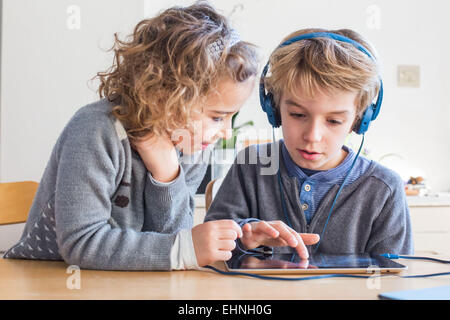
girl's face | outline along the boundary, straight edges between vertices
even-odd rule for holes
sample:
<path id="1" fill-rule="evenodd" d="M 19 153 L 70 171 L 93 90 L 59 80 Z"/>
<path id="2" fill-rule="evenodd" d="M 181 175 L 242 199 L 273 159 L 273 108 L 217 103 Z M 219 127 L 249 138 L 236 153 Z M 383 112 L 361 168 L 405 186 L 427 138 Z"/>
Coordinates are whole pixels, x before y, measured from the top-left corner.
<path id="1" fill-rule="evenodd" d="M 244 82 L 240 83 L 230 80 L 224 80 L 219 82 L 217 89 L 212 91 L 206 98 L 204 105 L 200 106 L 194 110 L 192 128 L 185 139 L 184 135 L 181 142 L 176 145 L 184 154 L 191 154 L 198 151 L 206 149 L 210 145 L 215 143 L 218 139 L 222 138 L 227 139 L 232 136 L 231 123 L 232 116 L 238 112 L 249 97 L 254 87 L 255 78 L 253 77 Z"/>
<path id="2" fill-rule="evenodd" d="M 296 93 L 296 97 L 287 92 L 282 95 L 280 103 L 280 111 L 282 122 L 282 130 L 286 147 L 291 157 L 296 164 L 303 168 L 315 170 L 327 170 L 337 166 L 346 158 L 346 153 L 342 148 L 345 140 L 349 132 L 351 132 L 356 115 L 356 92 L 338 91 L 330 93 L 321 92 L 317 92 L 313 98 L 307 98 L 302 92 L 301 87 Z"/>

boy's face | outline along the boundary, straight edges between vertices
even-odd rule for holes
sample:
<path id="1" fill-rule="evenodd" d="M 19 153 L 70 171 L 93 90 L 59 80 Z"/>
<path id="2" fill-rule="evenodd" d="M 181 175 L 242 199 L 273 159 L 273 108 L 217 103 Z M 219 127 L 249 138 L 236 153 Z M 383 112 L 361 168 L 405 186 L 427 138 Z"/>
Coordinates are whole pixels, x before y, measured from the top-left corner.
<path id="1" fill-rule="evenodd" d="M 351 132 L 356 115 L 356 92 L 340 91 L 326 92 L 324 91 L 316 92 L 313 98 L 307 98 L 307 95 L 303 94 L 303 90 L 298 88 L 295 96 L 288 92 L 284 92 L 281 97 L 280 106 L 280 113 L 282 121 L 282 128 L 285 144 L 290 155 L 294 162 L 299 166 L 303 168 L 315 170 L 327 170 L 337 166 L 346 158 L 346 152 L 341 149 L 349 132 Z"/>

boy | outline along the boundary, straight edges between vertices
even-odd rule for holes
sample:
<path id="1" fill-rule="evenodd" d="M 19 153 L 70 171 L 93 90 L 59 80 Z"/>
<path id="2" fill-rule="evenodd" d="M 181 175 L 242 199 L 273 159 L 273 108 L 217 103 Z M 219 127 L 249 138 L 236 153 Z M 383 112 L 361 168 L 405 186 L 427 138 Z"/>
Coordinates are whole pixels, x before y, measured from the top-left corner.
<path id="1" fill-rule="evenodd" d="M 353 253 L 392 253 L 413 254 L 413 248 L 409 212 L 401 178 L 397 174 L 373 161 L 360 157 L 353 163 L 356 157 L 355 152 L 343 145 L 347 135 L 359 125 L 360 119 L 368 105 L 375 99 L 380 89 L 378 66 L 372 49 L 358 34 L 350 30 L 325 31 L 320 28 L 296 31 L 283 41 L 304 34 L 327 32 L 346 37 L 362 45 L 370 55 L 366 54 L 354 44 L 338 41 L 332 37 L 321 37 L 297 41 L 277 48 L 273 53 L 269 63 L 271 75 L 263 79 L 266 90 L 273 95 L 274 109 L 281 121 L 284 140 L 263 146 L 252 146 L 242 151 L 228 173 L 206 216 L 205 221 L 232 218 L 242 226 L 243 236 L 237 243 L 241 249 L 247 250 L 262 246 L 289 246 L 295 248 L 301 258 L 307 259 L 312 248 L 305 247 L 316 243 L 317 252 L 334 254 Z M 279 174 L 264 174 L 267 163 L 279 159 Z M 331 212 L 333 200 L 348 173 L 348 177 Z M 250 159 L 250 164 L 241 164 L 243 159 L 256 154 L 256 161 Z"/>

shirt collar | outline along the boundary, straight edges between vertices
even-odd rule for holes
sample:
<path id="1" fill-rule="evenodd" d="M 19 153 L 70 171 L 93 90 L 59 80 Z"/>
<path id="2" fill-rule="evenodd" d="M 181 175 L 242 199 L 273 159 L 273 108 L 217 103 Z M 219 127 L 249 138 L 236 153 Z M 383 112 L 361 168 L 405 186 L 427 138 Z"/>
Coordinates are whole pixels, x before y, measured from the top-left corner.
<path id="1" fill-rule="evenodd" d="M 281 140 L 283 161 L 286 167 L 289 176 L 293 177 L 297 177 L 299 181 L 303 181 L 307 179 L 313 181 L 324 183 L 335 183 L 339 182 L 342 178 L 349 170 L 356 155 L 353 150 L 344 145 L 342 149 L 348 153 L 346 157 L 343 162 L 336 167 L 328 170 L 321 171 L 311 176 L 307 176 L 297 164 L 292 160 L 286 147 L 283 140 Z"/>

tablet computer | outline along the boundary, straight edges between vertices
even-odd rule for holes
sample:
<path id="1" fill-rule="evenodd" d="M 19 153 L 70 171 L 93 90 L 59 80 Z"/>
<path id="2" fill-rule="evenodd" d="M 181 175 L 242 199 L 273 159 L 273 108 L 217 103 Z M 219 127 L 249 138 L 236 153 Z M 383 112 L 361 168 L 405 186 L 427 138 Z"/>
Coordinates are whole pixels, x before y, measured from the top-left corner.
<path id="1" fill-rule="evenodd" d="M 361 254 L 311 254 L 308 260 L 301 260 L 297 253 L 288 254 L 284 253 L 262 254 L 263 253 L 249 254 L 235 253 L 230 260 L 226 261 L 226 267 L 228 271 L 236 271 L 249 273 L 266 274 L 307 274 L 314 273 L 318 274 L 337 273 L 397 273 L 407 269 L 407 267 L 379 255 Z"/>

